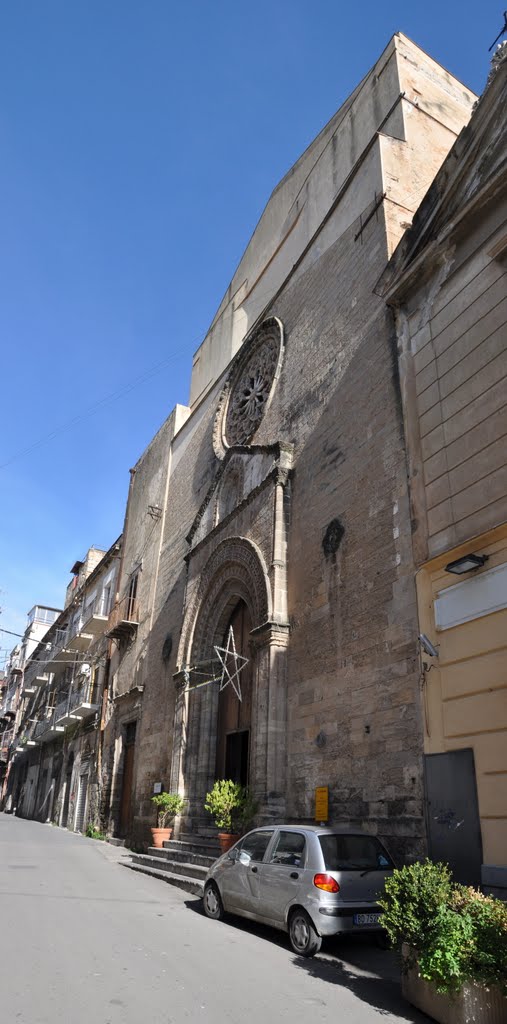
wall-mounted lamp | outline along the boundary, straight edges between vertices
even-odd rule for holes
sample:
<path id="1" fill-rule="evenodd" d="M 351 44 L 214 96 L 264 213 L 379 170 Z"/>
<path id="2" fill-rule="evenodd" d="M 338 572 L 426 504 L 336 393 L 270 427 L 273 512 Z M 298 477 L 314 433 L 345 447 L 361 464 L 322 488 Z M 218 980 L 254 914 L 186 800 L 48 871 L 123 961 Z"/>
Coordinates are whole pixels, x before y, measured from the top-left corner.
<path id="1" fill-rule="evenodd" d="M 476 570 L 484 565 L 488 558 L 488 556 L 484 555 L 468 554 L 447 564 L 445 567 L 445 571 L 453 574 L 460 575 Z"/>
<path id="2" fill-rule="evenodd" d="M 424 633 L 421 633 L 418 638 L 422 648 L 427 655 L 434 658 L 438 658 L 439 655 L 438 650 Z"/>

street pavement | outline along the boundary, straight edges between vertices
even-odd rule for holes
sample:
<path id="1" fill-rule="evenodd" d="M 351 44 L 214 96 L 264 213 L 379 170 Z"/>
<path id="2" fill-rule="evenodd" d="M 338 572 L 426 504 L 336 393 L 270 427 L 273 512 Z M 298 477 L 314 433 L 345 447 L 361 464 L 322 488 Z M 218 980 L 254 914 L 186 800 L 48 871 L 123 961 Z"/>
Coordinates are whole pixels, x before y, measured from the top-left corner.
<path id="1" fill-rule="evenodd" d="M 0 1024 L 185 1024 L 267 1024 L 276 1021 L 360 1024 L 402 1022 L 425 1024 L 429 1020 L 402 1000 L 399 988 L 399 974 L 394 955 L 377 948 L 369 938 L 329 942 L 318 957 L 308 960 L 293 955 L 283 934 L 237 919 L 219 924 L 205 919 L 198 899 L 159 880 L 125 869 L 123 850 L 57 828 L 0 813 Z"/>

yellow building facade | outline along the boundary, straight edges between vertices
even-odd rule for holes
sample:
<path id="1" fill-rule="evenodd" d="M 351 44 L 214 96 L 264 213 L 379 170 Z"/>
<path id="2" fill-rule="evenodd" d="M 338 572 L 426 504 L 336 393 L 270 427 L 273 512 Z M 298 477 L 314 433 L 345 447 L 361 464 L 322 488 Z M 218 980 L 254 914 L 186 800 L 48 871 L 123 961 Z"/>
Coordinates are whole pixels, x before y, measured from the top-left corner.
<path id="1" fill-rule="evenodd" d="M 378 287 L 394 310 L 407 455 L 421 651 L 421 712 L 424 734 L 426 817 L 430 854 L 449 861 L 457 877 L 507 896 L 507 190 L 505 112 L 507 100 L 507 45 L 496 57 L 494 71 L 467 127 L 463 130 L 420 207 L 413 224 L 400 243 Z"/>

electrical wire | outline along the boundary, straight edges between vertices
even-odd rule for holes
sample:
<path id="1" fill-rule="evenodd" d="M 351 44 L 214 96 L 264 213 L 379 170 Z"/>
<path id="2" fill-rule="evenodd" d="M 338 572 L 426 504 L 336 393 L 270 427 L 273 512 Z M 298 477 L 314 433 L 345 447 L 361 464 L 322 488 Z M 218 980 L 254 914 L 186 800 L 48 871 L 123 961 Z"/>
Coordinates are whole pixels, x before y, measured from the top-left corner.
<path id="1" fill-rule="evenodd" d="M 112 392 L 88 406 L 83 411 L 41 437 L 27 447 L 16 452 L 6 460 L 0 464 L 0 470 L 5 469 L 14 462 L 54 439 L 88 418 L 105 406 L 124 397 L 157 374 L 159 370 L 168 365 L 181 356 L 201 346 L 212 331 L 214 320 L 206 332 L 192 343 L 181 347 L 134 379 L 116 391 Z M 248 293 L 247 300 L 253 294 L 256 302 L 263 301 L 267 295 L 275 297 L 277 293 L 275 286 L 261 290 L 257 290 L 254 284 L 252 292 Z M 237 307 L 226 308 L 220 316 L 219 320 L 222 326 L 227 319 L 233 317 L 236 312 L 241 309 L 241 304 Z M 236 291 L 241 290 L 241 284 Z"/>

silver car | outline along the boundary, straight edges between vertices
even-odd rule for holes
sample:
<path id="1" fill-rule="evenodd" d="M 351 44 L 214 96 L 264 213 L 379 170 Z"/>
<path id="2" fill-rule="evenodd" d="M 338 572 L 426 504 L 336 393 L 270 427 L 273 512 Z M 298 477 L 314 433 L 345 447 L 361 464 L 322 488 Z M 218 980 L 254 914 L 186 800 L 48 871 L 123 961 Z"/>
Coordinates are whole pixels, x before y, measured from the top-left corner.
<path id="1" fill-rule="evenodd" d="M 393 860 L 377 837 L 356 831 L 306 826 L 279 825 L 260 828 L 250 832 L 212 865 L 206 878 L 203 899 L 205 913 L 211 919 L 220 920 L 226 912 L 237 914 L 288 932 L 291 945 L 296 954 L 309 957 L 319 952 L 323 937 L 344 933 L 375 931 L 381 935 L 380 909 L 376 901 L 383 889 L 384 881 L 394 868 Z"/>

